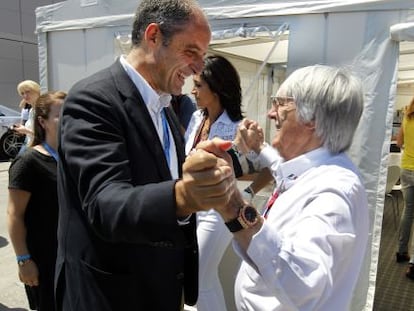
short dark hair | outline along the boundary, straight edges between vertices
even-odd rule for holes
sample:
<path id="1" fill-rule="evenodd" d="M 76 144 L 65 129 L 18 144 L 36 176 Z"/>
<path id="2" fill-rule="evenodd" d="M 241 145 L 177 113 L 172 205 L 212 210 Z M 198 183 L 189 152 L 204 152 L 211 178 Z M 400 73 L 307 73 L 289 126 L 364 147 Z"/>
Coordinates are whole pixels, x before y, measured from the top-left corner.
<path id="1" fill-rule="evenodd" d="M 211 91 L 217 94 L 219 98 L 221 106 L 226 110 L 231 120 L 236 121 L 243 119 L 243 115 L 241 109 L 242 94 L 241 93 L 240 78 L 238 73 L 234 66 L 224 57 L 216 55 L 205 57 L 204 66 L 200 76 L 208 85 Z"/>
<path id="2" fill-rule="evenodd" d="M 139 46 L 143 38 L 143 35 L 147 26 L 152 23 L 155 23 L 159 24 L 160 30 L 163 36 L 163 44 L 168 45 L 173 35 L 183 30 L 190 20 L 193 14 L 194 10 L 197 6 L 197 2 L 193 0 L 143 0 L 137 8 L 133 24 L 132 35 L 132 47 Z"/>

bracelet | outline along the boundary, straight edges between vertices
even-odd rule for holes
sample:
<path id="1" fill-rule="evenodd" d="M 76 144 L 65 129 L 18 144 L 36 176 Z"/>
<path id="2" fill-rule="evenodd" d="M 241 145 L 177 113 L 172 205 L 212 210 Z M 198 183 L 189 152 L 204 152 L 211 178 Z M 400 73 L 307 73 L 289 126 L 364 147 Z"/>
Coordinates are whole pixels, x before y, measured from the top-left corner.
<path id="1" fill-rule="evenodd" d="M 20 255 L 16 256 L 16 258 L 18 262 L 23 261 L 25 261 L 31 259 L 31 255 L 30 254 L 26 254 L 24 255 Z"/>
<path id="2" fill-rule="evenodd" d="M 253 199 L 255 194 L 254 193 L 251 187 L 249 186 L 243 190 L 242 194 L 243 198 L 247 200 L 250 204 Z"/>
<path id="3" fill-rule="evenodd" d="M 244 189 L 244 191 L 252 195 L 253 197 L 255 194 L 253 190 L 250 185 Z"/>
<path id="4" fill-rule="evenodd" d="M 236 144 L 232 143 L 232 147 L 231 148 L 234 152 L 239 159 L 243 154 L 239 151 L 239 150 Z"/>
<path id="5" fill-rule="evenodd" d="M 26 254 L 24 255 L 20 255 L 16 256 L 17 262 L 17 264 L 21 267 L 22 267 L 28 262 L 31 260 L 31 256 L 30 254 Z"/>

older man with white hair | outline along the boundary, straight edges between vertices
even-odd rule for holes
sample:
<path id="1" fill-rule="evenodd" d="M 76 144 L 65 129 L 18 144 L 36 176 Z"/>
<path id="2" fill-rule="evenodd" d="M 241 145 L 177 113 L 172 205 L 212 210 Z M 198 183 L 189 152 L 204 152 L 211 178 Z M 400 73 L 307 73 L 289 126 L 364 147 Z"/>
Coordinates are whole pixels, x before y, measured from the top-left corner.
<path id="1" fill-rule="evenodd" d="M 366 192 L 358 170 L 345 153 L 350 146 L 363 110 L 363 92 L 361 82 L 346 69 L 317 65 L 299 69 L 292 73 L 281 86 L 273 99 L 273 105 L 267 116 L 276 122 L 277 132 L 272 141 L 273 148 L 263 142 L 263 131 L 255 121 L 243 120 L 236 144 L 238 150 L 243 153 L 253 149 L 254 160 L 271 168 L 277 184 L 274 192 L 261 216 L 255 208 L 244 201 L 238 191 L 229 192 L 229 204 L 224 208 L 218 210 L 234 237 L 234 247 L 243 260 L 236 279 L 235 292 L 237 310 L 349 310 L 350 304 L 366 250 L 369 224 Z M 214 141 L 197 146 L 200 149 L 217 152 L 223 142 Z M 202 156 L 206 151 L 200 150 L 187 158 L 187 166 L 198 156 Z"/>

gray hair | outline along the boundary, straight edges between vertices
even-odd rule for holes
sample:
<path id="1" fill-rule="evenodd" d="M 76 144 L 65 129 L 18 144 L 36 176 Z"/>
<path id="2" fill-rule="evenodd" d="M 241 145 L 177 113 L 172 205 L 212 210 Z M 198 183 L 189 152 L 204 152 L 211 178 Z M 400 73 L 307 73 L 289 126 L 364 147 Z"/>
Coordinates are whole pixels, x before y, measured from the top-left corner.
<path id="1" fill-rule="evenodd" d="M 133 24 L 132 37 L 132 46 L 139 46 L 143 38 L 143 35 L 148 25 L 152 23 L 156 23 L 160 25 L 160 30 L 163 36 L 163 44 L 167 46 L 171 40 L 172 36 L 178 32 L 182 31 L 191 19 L 196 8 L 199 8 L 197 2 L 193 0 L 143 0 L 137 8 Z"/>
<path id="2" fill-rule="evenodd" d="M 344 68 L 338 68 L 320 65 L 315 65 L 302 68 L 295 71 L 285 80 L 280 89 L 285 95 L 294 97 L 296 105 L 296 113 L 299 121 L 305 123 L 314 121 L 316 134 L 321 140 L 324 147 L 328 149 L 331 153 L 339 153 L 348 150 L 352 142 L 353 137 L 363 111 L 364 94 L 361 81 L 348 70 Z"/>

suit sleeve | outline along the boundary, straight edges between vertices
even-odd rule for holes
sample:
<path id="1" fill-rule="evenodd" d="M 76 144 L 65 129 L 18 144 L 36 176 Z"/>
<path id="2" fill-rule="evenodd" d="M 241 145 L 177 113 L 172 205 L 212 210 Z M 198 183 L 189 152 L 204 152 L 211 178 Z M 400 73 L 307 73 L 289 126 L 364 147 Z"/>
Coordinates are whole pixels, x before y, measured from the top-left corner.
<path id="1" fill-rule="evenodd" d="M 157 239 L 171 238 L 171 232 L 176 231 L 178 226 L 176 221 L 174 187 L 175 181 L 164 177 L 160 173 L 159 160 L 148 152 L 148 144 L 143 142 L 141 133 L 133 125 L 134 121 L 123 107 L 128 100 L 120 97 L 114 88 L 111 90 L 110 85 L 104 85 L 98 90 L 95 84 L 76 86 L 69 94 L 64 106 L 61 119 L 60 142 L 59 152 L 65 181 L 65 190 L 64 195 L 85 217 L 96 233 L 106 240 L 117 242 L 138 242 L 147 236 Z M 145 123 L 150 117 L 143 114 L 137 122 Z M 147 131 L 151 130 L 152 123 L 148 123 Z"/>

